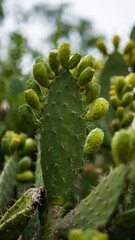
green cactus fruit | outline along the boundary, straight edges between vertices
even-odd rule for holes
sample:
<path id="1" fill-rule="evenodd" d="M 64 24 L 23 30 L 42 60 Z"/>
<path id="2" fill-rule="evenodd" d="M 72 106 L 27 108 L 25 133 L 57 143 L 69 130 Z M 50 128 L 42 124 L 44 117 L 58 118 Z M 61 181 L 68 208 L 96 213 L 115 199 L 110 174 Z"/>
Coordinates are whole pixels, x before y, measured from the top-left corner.
<path id="1" fill-rule="evenodd" d="M 131 111 L 130 111 L 126 113 L 121 120 L 121 123 L 122 127 L 128 127 L 132 122 L 134 118 L 134 113 Z"/>
<path id="2" fill-rule="evenodd" d="M 133 48 L 135 48 L 135 42 L 132 40 L 130 40 L 127 44 L 124 50 L 124 54 L 130 53 Z"/>
<path id="3" fill-rule="evenodd" d="M 94 230 L 88 230 L 90 229 L 87 230 L 83 232 L 83 236 L 84 240 L 91 240 L 89 239 L 94 240 L 108 240 L 108 238 L 107 234 L 99 232 Z"/>
<path id="4" fill-rule="evenodd" d="M 89 83 L 92 79 L 95 71 L 94 70 L 93 68 L 89 67 L 88 67 L 82 71 L 78 79 L 77 84 L 79 87 L 85 88 Z"/>
<path id="5" fill-rule="evenodd" d="M 33 69 L 33 74 L 36 81 L 43 87 L 49 87 L 50 83 L 49 82 L 48 73 L 46 68 L 42 62 L 41 62 L 34 64 Z"/>
<path id="6" fill-rule="evenodd" d="M 131 87 L 135 87 L 135 73 L 129 73 L 125 78 L 125 82 L 131 85 L 133 86 Z"/>
<path id="7" fill-rule="evenodd" d="M 132 101 L 130 106 L 130 110 L 135 113 L 135 100 L 133 101 Z"/>
<path id="8" fill-rule="evenodd" d="M 88 104 L 95 100 L 98 96 L 100 92 L 101 86 L 97 83 L 93 82 L 95 83 L 90 84 L 86 90 L 86 91 L 83 97 L 83 102 L 86 104 Z"/>
<path id="9" fill-rule="evenodd" d="M 122 97 L 120 103 L 121 105 L 125 107 L 129 105 L 131 102 L 133 98 L 133 94 L 130 92 L 126 92 Z"/>
<path id="10" fill-rule="evenodd" d="M 48 59 L 49 57 L 49 64 L 52 70 L 55 74 L 58 72 L 60 64 L 59 54 L 57 50 L 53 49 L 55 50 L 50 51 L 49 55 Z"/>
<path id="11" fill-rule="evenodd" d="M 28 104 L 34 109 L 39 111 L 42 107 L 41 103 L 40 102 L 39 98 L 36 92 L 32 89 L 27 89 L 29 90 L 24 91 L 25 97 L 25 99 L 27 103 Z"/>
<path id="12" fill-rule="evenodd" d="M 7 131 L 3 137 L 2 136 L 1 144 L 2 150 L 6 155 L 10 155 L 16 151 L 18 150 L 21 140 L 20 141 L 20 136 L 12 131 Z"/>
<path id="13" fill-rule="evenodd" d="M 117 79 L 115 86 L 116 92 L 117 90 L 118 96 L 121 92 L 121 91 L 125 85 L 125 80 L 124 76 L 118 76 Z"/>
<path id="14" fill-rule="evenodd" d="M 69 232 L 68 236 L 68 240 L 84 240 L 83 235 L 83 231 L 80 229 L 73 229 Z"/>
<path id="15" fill-rule="evenodd" d="M 20 139 L 20 142 L 19 149 L 23 148 L 26 140 L 28 136 L 26 133 L 20 133 L 19 135 Z"/>
<path id="16" fill-rule="evenodd" d="M 20 116 L 24 122 L 32 127 L 37 128 L 39 127 L 41 123 L 38 119 L 35 114 L 32 110 L 30 106 L 26 104 L 24 104 L 19 107 L 19 112 Z"/>
<path id="17" fill-rule="evenodd" d="M 31 79 L 26 82 L 27 89 L 33 89 L 36 93 L 37 94 L 40 101 L 43 102 L 44 102 L 45 97 L 43 93 L 42 89 L 38 83 L 38 82 L 33 79 Z"/>
<path id="18" fill-rule="evenodd" d="M 2 172 L 1 171 L 0 180 L 0 208 L 2 212 L 4 211 L 7 206 L 13 195 L 13 191 L 15 184 L 15 178 L 17 171 L 18 157 L 16 153 L 13 154 L 13 155 L 9 157 L 7 162 L 6 163 Z"/>
<path id="19" fill-rule="evenodd" d="M 129 92 L 133 90 L 133 88 L 131 84 L 126 84 L 123 88 L 121 93 L 121 97 L 127 92 Z"/>
<path id="20" fill-rule="evenodd" d="M 18 173 L 22 172 L 29 169 L 32 163 L 32 159 L 28 156 L 23 157 L 19 162 L 18 165 Z"/>
<path id="21" fill-rule="evenodd" d="M 116 119 L 112 120 L 111 126 L 112 124 L 112 129 L 115 131 L 119 131 L 117 130 L 121 129 L 121 123 L 119 119 Z"/>
<path id="22" fill-rule="evenodd" d="M 25 142 L 24 146 L 21 153 L 23 155 L 30 155 L 34 150 L 36 146 L 36 142 L 31 138 L 27 138 Z"/>
<path id="23" fill-rule="evenodd" d="M 112 107 L 112 108 L 116 110 L 120 104 L 120 102 L 119 98 L 115 95 L 113 96 L 111 96 L 110 99 L 110 103 Z"/>
<path id="24" fill-rule="evenodd" d="M 37 206 L 41 205 L 42 199 L 43 190 L 42 188 L 36 189 L 32 188 L 27 191 L 27 192 L 23 194 L 19 200 L 9 209 L 1 219 L 0 222 L 0 239 L 3 240 L 13 240 L 18 239 L 27 225 L 29 220 L 31 217 L 34 211 Z"/>
<path id="25" fill-rule="evenodd" d="M 71 211 L 57 224 L 54 230 L 54 234 L 60 238 L 64 238 L 72 228 L 79 228 L 83 230 L 84 231 L 88 229 L 93 229 L 97 230 L 104 229 L 106 225 L 110 223 L 115 214 L 121 200 L 121 196 L 123 192 L 124 193 L 127 182 L 127 179 L 130 168 L 129 167 L 125 165 L 121 165 L 113 170 L 107 177 L 103 179 L 97 187 L 84 199 L 78 204 L 76 208 Z"/>
<path id="26" fill-rule="evenodd" d="M 21 183 L 32 181 L 34 177 L 33 172 L 29 170 L 26 170 L 26 171 L 19 173 L 16 175 L 16 180 L 19 182 L 23 182 Z"/>
<path id="27" fill-rule="evenodd" d="M 59 52 L 60 62 L 62 67 L 67 67 L 68 65 L 68 64 L 70 57 L 70 52 L 71 54 L 70 48 L 70 44 L 68 43 L 61 43 L 60 47 L 59 48 Z"/>
<path id="28" fill-rule="evenodd" d="M 42 111 L 41 117 L 42 121 L 41 126 L 41 138 L 40 143 L 42 151 L 41 152 L 41 162 L 46 193 L 47 198 L 50 204 L 54 204 L 63 205 L 67 198 L 76 179 L 78 170 L 81 168 L 82 164 L 83 146 L 85 142 L 85 133 L 86 129 L 85 124 L 86 124 L 85 120 L 82 116 L 84 112 L 81 94 L 69 70 L 65 68 L 61 68 L 60 70 L 53 80 L 45 100 L 45 105 Z"/>
<path id="29" fill-rule="evenodd" d="M 105 55 L 109 54 L 107 53 L 107 49 L 105 43 L 104 44 L 103 40 L 100 39 L 96 41 L 96 46 L 101 52 L 102 53 Z"/>
<path id="30" fill-rule="evenodd" d="M 112 89 L 109 91 L 109 95 L 112 96 L 116 96 L 117 95 L 116 90 L 117 89 Z"/>
<path id="31" fill-rule="evenodd" d="M 109 105 L 108 101 L 106 99 L 102 98 L 100 98 L 96 99 L 96 100 L 92 102 L 86 115 L 85 116 L 88 121 L 93 121 L 99 119 L 104 116 L 107 111 L 108 111 Z"/>
<path id="32" fill-rule="evenodd" d="M 86 154 L 90 154 L 97 149 L 98 149 L 103 142 L 104 137 L 104 133 L 101 129 L 97 128 L 95 129 L 93 129 L 88 135 L 86 139 L 86 141 L 84 147 L 84 151 Z"/>
<path id="33" fill-rule="evenodd" d="M 46 67 L 49 79 L 52 79 L 54 76 L 54 74 L 49 65 L 47 61 L 42 57 L 38 57 L 35 61 L 35 63 L 44 63 L 42 64 Z"/>
<path id="34" fill-rule="evenodd" d="M 81 59 L 82 55 L 79 53 L 74 53 L 69 60 L 67 67 L 69 69 L 74 69 L 79 63 Z"/>
<path id="35" fill-rule="evenodd" d="M 124 107 L 122 106 L 118 106 L 116 111 L 117 117 L 120 121 L 123 117 L 124 115 Z"/>
<path id="36" fill-rule="evenodd" d="M 117 165 L 118 165 L 132 161 L 131 157 L 132 143 L 130 138 L 130 134 L 125 130 L 121 130 L 117 132 L 116 132 L 113 137 L 112 140 L 111 146 L 113 158 L 116 164 Z"/>
<path id="37" fill-rule="evenodd" d="M 120 41 L 120 37 L 117 35 L 116 34 L 113 38 L 113 43 L 115 50 L 117 50 L 119 46 Z"/>
<path id="38" fill-rule="evenodd" d="M 18 150 L 21 140 L 20 141 L 20 136 L 18 134 L 14 134 L 13 139 L 12 137 L 10 145 L 11 147 L 11 153 L 13 153 Z"/>
<path id="39" fill-rule="evenodd" d="M 74 78 L 77 80 L 82 72 L 84 70 L 88 67 L 90 67 L 94 69 L 95 63 L 95 58 L 93 56 L 89 55 L 88 55 L 84 57 L 79 63 L 74 74 Z"/>

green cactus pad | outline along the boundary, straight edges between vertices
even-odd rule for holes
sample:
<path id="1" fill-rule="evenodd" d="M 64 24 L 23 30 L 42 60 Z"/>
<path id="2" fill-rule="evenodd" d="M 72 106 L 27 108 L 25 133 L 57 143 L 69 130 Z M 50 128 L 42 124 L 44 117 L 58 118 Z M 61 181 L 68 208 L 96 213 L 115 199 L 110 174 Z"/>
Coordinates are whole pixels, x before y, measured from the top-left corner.
<path id="1" fill-rule="evenodd" d="M 0 239 L 5 240 L 13 240 L 18 239 L 18 238 L 25 228 L 34 211 L 36 207 L 36 206 L 41 205 L 43 190 L 42 188 L 37 189 L 31 188 L 33 189 L 29 189 L 26 193 L 25 192 L 22 196 L 5 214 L 0 221 Z"/>
<path id="2" fill-rule="evenodd" d="M 81 201 L 79 205 L 62 219 L 61 221 L 56 227 L 54 231 L 55 234 L 60 237 L 65 237 L 71 229 L 76 228 L 81 228 L 82 230 L 93 229 L 99 230 L 105 227 L 110 221 L 112 216 L 116 210 L 118 206 L 120 199 L 120 197 L 124 191 L 126 186 L 127 175 L 129 171 L 128 167 L 124 165 L 121 165 L 115 169 L 103 180 L 100 183 L 91 193 L 88 197 Z"/>
<path id="3" fill-rule="evenodd" d="M 0 208 L 2 212 L 6 209 L 5 208 L 8 204 L 13 194 L 13 190 L 15 185 L 15 179 L 17 171 L 18 158 L 17 154 L 15 154 L 11 156 L 6 163 L 2 172 L 0 176 Z"/>
<path id="4" fill-rule="evenodd" d="M 82 102 L 81 95 L 75 81 L 72 76 L 70 72 L 66 69 L 62 68 L 58 73 L 53 80 L 48 93 L 42 113 L 41 118 L 41 138 L 40 142 L 42 151 L 41 152 L 41 162 L 42 168 L 45 187 L 47 195 L 51 204 L 56 204 L 61 205 L 65 202 L 77 176 L 77 173 L 82 166 L 83 146 L 85 142 L 85 120 L 83 117 L 83 106 Z"/>

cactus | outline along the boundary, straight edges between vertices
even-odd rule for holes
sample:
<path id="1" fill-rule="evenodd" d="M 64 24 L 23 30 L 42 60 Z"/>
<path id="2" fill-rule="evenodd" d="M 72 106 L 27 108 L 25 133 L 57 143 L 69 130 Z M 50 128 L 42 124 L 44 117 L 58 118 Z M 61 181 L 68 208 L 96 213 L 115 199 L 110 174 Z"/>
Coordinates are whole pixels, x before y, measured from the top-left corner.
<path id="1" fill-rule="evenodd" d="M 36 207 L 37 206 L 41 204 L 42 195 L 43 193 L 43 189 L 38 189 L 34 188 L 36 189 L 30 189 L 25 193 L 21 196 L 21 197 L 5 214 L 0 221 L 0 238 L 3 240 L 7 240 L 7 239 L 11 240 L 14 239 L 14 240 L 18 238 L 23 231 L 29 220 Z"/>
<path id="2" fill-rule="evenodd" d="M 81 202 L 78 206 L 63 218 L 58 225 L 56 225 L 54 232 L 57 236 L 61 237 L 65 237 L 72 228 L 82 228 L 80 229 L 85 230 L 88 228 L 95 229 L 99 230 L 104 228 L 109 222 L 110 221 L 113 214 L 116 210 L 118 206 L 120 199 L 121 194 L 124 192 L 128 175 L 129 169 L 127 166 L 121 165 L 121 166 L 117 168 L 111 173 L 102 181 L 100 183 L 95 190 L 92 191 L 90 195 L 89 195 L 83 200 Z M 105 207 L 102 206 L 107 206 Z"/>
<path id="3" fill-rule="evenodd" d="M 58 64 L 58 59 L 55 54 L 54 51 L 49 54 L 49 59 L 50 67 L 55 73 L 54 78 L 50 81 L 50 85 L 44 85 L 43 78 L 46 83 L 45 72 L 43 65 L 43 60 L 41 65 L 40 60 L 34 65 L 33 74 L 36 81 L 43 87 L 48 87 L 48 92 L 45 98 L 45 102 L 43 107 L 40 111 L 32 113 L 31 107 L 29 106 L 30 111 L 24 111 L 27 105 L 22 105 L 19 109 L 20 115 L 24 120 L 25 122 L 38 128 L 40 125 L 40 137 L 39 137 L 41 153 L 41 162 L 44 184 L 46 191 L 46 200 L 48 212 L 47 215 L 47 219 L 40 224 L 46 226 L 45 230 L 46 239 L 52 233 L 53 223 L 52 215 L 59 219 L 60 215 L 61 207 L 66 202 L 75 183 L 80 170 L 84 164 L 84 148 L 86 137 L 86 129 L 88 121 L 93 121 L 104 116 L 108 109 L 108 102 L 103 98 L 95 99 L 98 94 L 94 95 L 95 103 L 92 103 L 87 113 L 83 104 L 82 97 L 82 91 L 84 91 L 91 82 L 93 76 L 95 59 L 92 56 L 88 55 L 79 62 L 80 57 L 77 53 L 70 59 L 70 51 L 69 44 L 62 43 L 58 51 L 60 62 L 62 66 L 57 73 L 56 68 L 56 61 Z M 93 152 L 103 142 L 98 140 L 98 145 L 94 147 Z M 75 71 L 68 69 L 69 68 L 76 67 Z M 45 213 L 46 217 L 46 209 L 44 209 L 41 215 Z M 74 72 L 74 77 L 71 73 Z M 31 102 L 28 102 L 32 107 Z M 38 175 L 36 175 L 38 180 Z M 30 81 L 29 84 L 31 86 Z M 38 92 L 36 92 L 37 96 Z"/>
<path id="4" fill-rule="evenodd" d="M 13 191 L 15 184 L 15 179 L 17 171 L 17 169 L 18 157 L 16 153 L 10 157 L 9 158 L 5 165 L 3 170 L 0 176 L 0 209 L 3 213 L 5 210 L 5 209 L 9 203 L 9 202 L 13 196 Z"/>

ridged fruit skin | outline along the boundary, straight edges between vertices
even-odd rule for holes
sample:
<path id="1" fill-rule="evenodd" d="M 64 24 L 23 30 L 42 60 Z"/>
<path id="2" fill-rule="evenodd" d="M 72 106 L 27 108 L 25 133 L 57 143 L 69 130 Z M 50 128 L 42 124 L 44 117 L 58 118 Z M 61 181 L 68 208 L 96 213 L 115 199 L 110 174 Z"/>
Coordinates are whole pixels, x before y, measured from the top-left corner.
<path id="1" fill-rule="evenodd" d="M 76 83 L 68 69 L 62 68 L 59 72 L 54 78 L 46 98 L 44 107 L 42 111 L 41 117 L 42 121 L 41 126 L 41 134 L 40 145 L 42 150 L 41 153 L 41 161 L 43 176 L 47 197 L 50 204 L 54 204 L 63 205 L 66 200 L 73 185 L 77 176 L 78 171 L 83 165 L 82 159 L 83 153 L 83 146 L 85 142 L 86 132 L 85 120 L 82 116 L 84 111 L 83 107 L 82 98 L 79 90 L 77 87 Z"/>
<path id="2" fill-rule="evenodd" d="M 33 70 L 33 75 L 34 77 L 37 81 L 42 87 L 49 87 L 49 79 L 47 69 L 42 62 L 40 62 L 35 64 L 34 63 Z"/>
<path id="3" fill-rule="evenodd" d="M 56 235 L 62 238 L 66 236 L 71 229 L 76 228 L 81 228 L 83 231 L 89 228 L 89 229 L 93 229 L 98 230 L 103 229 L 106 225 L 110 221 L 112 216 L 118 207 L 120 201 L 120 197 L 123 192 L 124 192 L 126 185 L 128 175 L 129 171 L 129 167 L 125 165 L 121 165 L 113 170 L 107 177 L 102 180 L 99 184 L 86 198 L 81 201 L 79 205 L 63 218 L 58 225 L 55 226 L 54 232 Z"/>
<path id="4" fill-rule="evenodd" d="M 75 72 L 74 77 L 77 81 L 79 77 L 83 70 L 84 70 L 88 67 L 94 68 L 95 64 L 95 58 L 90 55 L 85 56 L 83 59 L 82 58 L 78 65 Z"/>
<path id="5" fill-rule="evenodd" d="M 70 48 L 70 44 L 68 43 L 61 43 L 60 47 L 59 48 L 59 52 L 60 62 L 62 67 L 67 67 L 68 65 L 68 64 L 70 57 L 70 52 L 71 54 Z"/>
<path id="6" fill-rule="evenodd" d="M 36 92 L 38 96 L 40 101 L 43 102 L 45 98 L 45 96 L 44 95 L 41 87 L 38 83 L 38 82 L 33 79 L 29 79 L 26 84 L 27 88 L 28 89 L 32 89 Z"/>
<path id="7" fill-rule="evenodd" d="M 103 142 L 104 136 L 104 131 L 103 133 L 102 129 L 96 128 L 92 130 L 88 135 L 86 139 L 86 141 L 84 147 L 84 151 L 86 154 L 90 154 L 100 147 L 100 146 Z"/>
<path id="8" fill-rule="evenodd" d="M 84 87 L 85 88 L 89 83 L 92 79 L 95 71 L 90 67 L 88 67 L 84 69 L 81 73 L 78 79 L 77 84 L 78 86 L 83 88 Z"/>
<path id="9" fill-rule="evenodd" d="M 98 96 L 100 92 L 101 87 L 100 86 L 98 83 L 94 83 L 90 84 L 86 90 L 86 91 L 83 97 L 83 102 L 86 104 L 88 104 L 95 100 Z"/>
<path id="10" fill-rule="evenodd" d="M 41 104 L 38 96 L 36 92 L 32 89 L 29 89 L 24 92 L 25 96 L 25 99 L 26 101 L 33 109 L 40 110 L 41 106 Z"/>
<path id="11" fill-rule="evenodd" d="M 50 51 L 49 55 L 48 59 L 49 57 L 49 64 L 53 72 L 56 73 L 58 72 L 60 64 L 59 54 L 57 50 L 53 49 L 55 50 Z"/>
<path id="12" fill-rule="evenodd" d="M 80 53 L 74 53 L 69 60 L 67 67 L 68 69 L 72 69 L 76 67 L 80 61 L 82 56 L 81 55 Z"/>

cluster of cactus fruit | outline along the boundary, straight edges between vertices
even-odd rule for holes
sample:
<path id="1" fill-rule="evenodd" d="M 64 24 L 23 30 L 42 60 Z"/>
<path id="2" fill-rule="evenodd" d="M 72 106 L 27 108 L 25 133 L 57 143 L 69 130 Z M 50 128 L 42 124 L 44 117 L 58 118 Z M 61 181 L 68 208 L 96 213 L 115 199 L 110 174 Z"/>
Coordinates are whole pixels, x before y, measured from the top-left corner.
<path id="1" fill-rule="evenodd" d="M 113 77 L 111 83 L 110 90 L 109 95 L 110 93 L 110 103 L 112 107 L 116 112 L 117 119 L 114 119 L 112 122 L 112 126 L 114 131 L 116 131 L 122 128 L 124 128 L 130 126 L 134 118 L 135 107 L 135 103 L 134 99 L 135 99 L 134 93 L 135 81 L 135 74 L 133 73 L 129 73 L 128 75 L 124 77 L 124 76 Z"/>
<path id="2" fill-rule="evenodd" d="M 113 232 L 123 229 L 127 235 L 134 230 L 134 225 L 130 224 L 135 213 L 134 204 L 130 209 L 126 209 L 128 192 L 127 186 L 130 181 L 131 188 L 135 183 L 134 179 L 135 167 L 128 164 L 134 159 L 133 147 L 135 142 L 134 131 L 131 138 L 131 129 L 125 137 L 117 136 L 113 139 L 112 146 L 112 151 L 119 165 L 98 183 L 97 181 L 98 177 L 101 173 L 95 168 L 87 164 L 87 155 L 99 148 L 103 141 L 104 133 L 102 129 L 96 128 L 88 133 L 91 124 L 96 120 L 100 119 L 107 113 L 109 105 L 107 100 L 102 97 L 98 98 L 100 91 L 100 85 L 93 79 L 95 64 L 95 60 L 90 54 L 81 59 L 81 55 L 77 52 L 71 56 L 69 43 L 62 43 L 58 51 L 53 49 L 49 54 L 47 62 L 43 57 L 37 58 L 33 67 L 33 78 L 27 81 L 27 90 L 24 92 L 26 103 L 19 107 L 19 113 L 24 122 L 36 129 L 37 153 L 37 159 L 35 171 L 35 187 L 26 191 L 21 197 L 3 216 L 0 220 L 0 239 L 4 240 L 9 239 L 9 240 L 21 238 L 25 240 L 30 239 L 58 239 L 81 240 L 102 240 L 113 239 Z M 3 149 L 10 159 L 6 163 L 10 163 L 10 167 L 5 167 L 11 171 L 11 166 L 15 165 L 14 177 L 19 181 L 25 178 L 31 163 L 26 144 L 28 140 L 24 135 L 7 132 L 3 138 L 2 143 Z M 95 189 L 88 192 L 83 195 L 84 199 L 78 201 L 72 210 L 63 214 L 66 204 L 69 200 L 73 187 L 78 185 L 80 178 L 87 172 L 92 172 L 93 176 L 89 178 L 94 180 Z M 116 97 L 119 97 L 120 104 L 125 93 L 129 92 L 133 102 L 133 87 L 120 95 L 124 88 L 133 82 L 117 76 L 118 84 L 116 80 L 113 88 Z M 127 161 L 122 160 L 121 153 L 124 157 L 124 149 L 127 142 L 129 142 L 129 152 Z M 120 147 L 121 138 L 127 141 Z M 2 183 L 3 176 L 6 171 L 0 177 L 0 183 Z M 38 206 L 39 213 L 34 209 Z M 121 78 L 124 82 L 121 88 Z M 27 230 L 26 238 L 23 236 Z M 2 190 L 1 184 L 0 186 L 0 193 Z M 83 175 L 81 173 L 83 167 Z M 35 222 L 33 225 L 33 218 Z"/>

